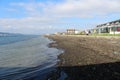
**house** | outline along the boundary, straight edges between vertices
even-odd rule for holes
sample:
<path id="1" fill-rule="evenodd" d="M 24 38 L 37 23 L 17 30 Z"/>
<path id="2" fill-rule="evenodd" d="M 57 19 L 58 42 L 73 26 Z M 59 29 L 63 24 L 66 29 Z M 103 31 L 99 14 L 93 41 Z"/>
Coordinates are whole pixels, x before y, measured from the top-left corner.
<path id="1" fill-rule="evenodd" d="M 76 33 L 74 32 L 77 30 L 73 29 L 67 29 L 67 33 L 68 35 L 72 35 Z"/>
<path id="2" fill-rule="evenodd" d="M 120 18 L 119 20 L 113 21 L 106 23 L 98 25 L 97 26 L 94 30 L 95 33 L 103 33 L 116 34 L 120 34 Z"/>

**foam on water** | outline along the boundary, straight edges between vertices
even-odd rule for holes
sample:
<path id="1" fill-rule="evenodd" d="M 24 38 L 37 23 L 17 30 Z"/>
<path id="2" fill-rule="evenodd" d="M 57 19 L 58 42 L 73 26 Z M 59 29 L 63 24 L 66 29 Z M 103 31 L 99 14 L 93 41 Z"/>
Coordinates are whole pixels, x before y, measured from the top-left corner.
<path id="1" fill-rule="evenodd" d="M 7 79 L 12 80 L 20 78 L 24 76 L 24 77 L 33 72 L 35 72 L 39 70 L 39 71 L 43 69 L 47 68 L 53 65 L 57 60 L 57 55 L 62 52 L 61 51 L 57 49 L 53 48 L 48 48 L 47 46 L 51 41 L 49 39 L 39 36 L 39 37 L 27 39 L 27 40 L 16 42 L 11 44 L 1 45 L 0 46 L 0 79 L 5 79 L 3 78 Z"/>

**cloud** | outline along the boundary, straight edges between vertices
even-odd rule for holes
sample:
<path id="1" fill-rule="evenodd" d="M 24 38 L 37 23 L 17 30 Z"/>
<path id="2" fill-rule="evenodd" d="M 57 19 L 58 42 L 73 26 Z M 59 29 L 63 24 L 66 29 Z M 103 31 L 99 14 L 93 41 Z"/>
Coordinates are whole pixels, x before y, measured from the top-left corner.
<path id="1" fill-rule="evenodd" d="M 13 8 L 3 8 L 6 10 L 12 12 L 18 12 L 18 10 Z"/>
<path id="2" fill-rule="evenodd" d="M 36 2 L 22 3 L 24 2 L 18 3 L 11 3 L 11 6 L 17 6 L 21 7 L 25 9 L 27 14 L 29 14 L 31 16 L 35 15 L 38 16 L 45 16 L 60 17 L 58 18 L 63 17 L 77 17 L 88 18 L 96 16 L 107 15 L 111 13 L 117 13 L 115 12 L 119 13 L 120 11 L 119 12 L 120 7 L 119 2 L 120 4 L 120 0 L 65 0 L 61 2 Z"/>
<path id="3" fill-rule="evenodd" d="M 54 29 L 54 26 L 50 25 L 53 23 L 53 25 L 55 21 L 51 19 L 46 19 L 48 18 L 44 19 L 46 18 L 43 19 L 30 17 L 28 18 L 24 18 L 18 19 L 12 18 L 14 19 L 8 18 L 4 19 L 0 19 L 0 28 L 5 31 L 5 30 L 9 32 L 13 32 L 12 31 L 20 33 L 28 33 L 26 34 L 31 33 L 35 33 L 39 34 L 41 31 L 41 30 L 45 31 L 46 30 L 50 30 Z"/>
<path id="4" fill-rule="evenodd" d="M 32 33 L 36 32 L 35 33 L 40 30 L 44 30 L 45 31 L 49 30 L 49 31 L 53 30 L 57 29 L 55 30 L 63 29 L 63 26 L 65 26 L 69 24 L 72 25 L 72 24 L 74 25 L 76 23 L 71 23 L 70 18 L 72 21 L 72 18 L 78 18 L 82 19 L 84 18 L 88 19 L 92 18 L 91 19 L 102 17 L 107 16 L 111 14 L 117 13 L 118 15 L 120 12 L 120 4 L 119 6 L 120 0 L 64 0 L 60 2 L 51 2 L 50 0 L 46 2 L 26 2 L 10 3 L 10 6 L 13 8 L 8 10 L 10 11 L 14 11 L 16 10 L 21 13 L 18 14 L 24 14 L 24 17 L 20 18 L 21 19 L 13 18 L 7 18 L 5 19 L 1 18 L 0 21 L 0 27 L 5 30 L 13 30 L 17 32 L 21 32 L 28 33 L 32 32 Z M 21 10 L 22 8 L 22 12 Z M 82 24 L 81 22 L 80 24 Z M 94 25 L 93 23 L 92 25 Z M 62 29 L 61 27 L 62 25 Z M 18 11 L 19 10 L 21 11 Z M 64 20 L 65 19 L 67 20 Z"/>
<path id="5" fill-rule="evenodd" d="M 45 12 L 48 13 L 53 14 L 57 16 L 64 17 L 87 17 L 89 18 L 90 16 L 93 17 L 97 15 L 106 15 L 112 13 L 120 12 L 119 10 L 120 8 L 120 4 L 119 6 L 120 0 L 65 0 L 65 1 L 61 3 L 57 3 L 52 5 L 48 5 L 44 7 Z"/>

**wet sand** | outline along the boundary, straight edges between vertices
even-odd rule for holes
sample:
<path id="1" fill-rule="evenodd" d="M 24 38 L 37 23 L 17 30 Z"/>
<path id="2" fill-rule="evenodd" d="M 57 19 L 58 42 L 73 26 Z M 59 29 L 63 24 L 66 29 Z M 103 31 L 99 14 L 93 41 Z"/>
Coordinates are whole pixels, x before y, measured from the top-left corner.
<path id="1" fill-rule="evenodd" d="M 118 37 L 99 37 L 81 36 L 57 36 L 53 35 L 49 36 L 48 37 L 48 38 L 53 40 L 57 42 L 55 42 L 50 44 L 51 47 L 54 47 L 59 49 L 63 49 L 64 51 L 64 53 L 60 54 L 58 57 L 60 60 L 56 66 L 57 66 L 57 70 L 55 73 L 57 74 L 57 78 L 52 72 L 50 80 L 58 80 L 56 79 L 63 80 L 120 80 L 120 44 L 120 38 Z"/>

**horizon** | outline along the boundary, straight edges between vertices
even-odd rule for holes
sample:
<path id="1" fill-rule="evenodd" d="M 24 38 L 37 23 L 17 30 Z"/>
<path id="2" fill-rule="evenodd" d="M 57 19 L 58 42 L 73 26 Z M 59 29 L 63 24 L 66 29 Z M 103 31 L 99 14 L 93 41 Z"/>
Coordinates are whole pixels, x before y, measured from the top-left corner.
<path id="1" fill-rule="evenodd" d="M 29 34 L 43 34 L 59 32 L 64 32 L 66 29 L 71 28 L 77 29 L 80 30 L 90 29 L 96 27 L 96 25 L 102 24 L 108 22 L 109 22 L 120 19 L 120 10 L 119 12 L 120 7 L 119 2 L 120 4 L 120 0 L 101 0 L 103 1 L 97 0 L 11 0 L 0 0 L 0 12 L 1 10 L 0 17 L 0 32 L 16 33 Z"/>

